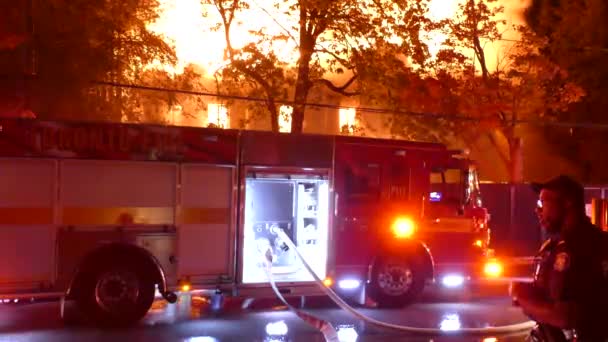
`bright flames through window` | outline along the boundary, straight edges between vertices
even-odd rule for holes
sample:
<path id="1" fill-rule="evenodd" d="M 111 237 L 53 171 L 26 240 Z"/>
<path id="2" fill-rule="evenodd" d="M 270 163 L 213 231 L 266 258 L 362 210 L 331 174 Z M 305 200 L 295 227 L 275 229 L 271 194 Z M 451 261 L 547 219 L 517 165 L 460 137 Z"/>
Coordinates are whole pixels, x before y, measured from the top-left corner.
<path id="1" fill-rule="evenodd" d="M 223 128 L 227 129 L 230 128 L 230 124 L 227 107 L 222 104 L 216 104 L 210 103 L 212 104 L 208 104 L 207 113 L 207 120 L 206 127 L 214 127 Z"/>
<path id="2" fill-rule="evenodd" d="M 354 108 L 341 108 L 339 111 L 339 125 L 341 133 L 346 133 L 350 134 L 354 133 L 356 126 L 357 128 L 356 109 Z"/>
<path id="3" fill-rule="evenodd" d="M 285 105 L 282 105 L 279 110 L 279 119 L 278 117 L 279 131 L 282 132 L 287 133 L 291 132 L 291 125 L 292 119 L 293 107 Z"/>

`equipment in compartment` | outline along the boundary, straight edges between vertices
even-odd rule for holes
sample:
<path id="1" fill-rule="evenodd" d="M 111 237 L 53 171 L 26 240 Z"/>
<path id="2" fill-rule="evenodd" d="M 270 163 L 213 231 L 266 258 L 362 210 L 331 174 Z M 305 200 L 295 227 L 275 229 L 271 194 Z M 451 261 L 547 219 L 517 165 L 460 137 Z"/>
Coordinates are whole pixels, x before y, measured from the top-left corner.
<path id="1" fill-rule="evenodd" d="M 327 221 L 327 209 L 319 210 L 320 202 L 327 206 L 328 200 L 320 201 L 320 186 L 327 188 L 327 181 L 318 179 L 298 179 L 294 176 L 255 179 L 251 178 L 246 180 L 246 184 L 243 256 L 243 283 L 264 282 L 266 278 L 262 263 L 259 256 L 270 248 L 273 253 L 273 272 L 279 281 L 297 282 L 310 280 L 310 276 L 303 267 L 293 251 L 286 248 L 284 242 L 278 237 L 277 230 L 281 230 L 294 241 L 303 254 L 315 256 L 319 263 L 316 267 L 324 273 L 327 251 L 321 249 L 327 248 L 327 222 L 320 225 L 320 221 Z"/>
<path id="2" fill-rule="evenodd" d="M 293 240 L 293 232 L 291 222 L 275 222 L 269 221 L 267 222 L 255 222 L 252 227 L 254 231 L 255 237 L 254 236 L 257 251 L 263 253 L 269 246 L 273 252 L 273 273 L 292 273 L 298 270 L 293 265 L 296 261 L 295 256 L 291 250 L 283 251 L 283 243 L 278 236 L 277 229 L 281 229 Z"/>
<path id="3" fill-rule="evenodd" d="M 298 203 L 298 237 L 297 242 L 298 246 L 311 245 L 316 245 L 318 242 L 319 234 L 317 221 L 318 198 L 318 184 L 314 183 L 298 183 L 298 198 L 300 199 Z"/>

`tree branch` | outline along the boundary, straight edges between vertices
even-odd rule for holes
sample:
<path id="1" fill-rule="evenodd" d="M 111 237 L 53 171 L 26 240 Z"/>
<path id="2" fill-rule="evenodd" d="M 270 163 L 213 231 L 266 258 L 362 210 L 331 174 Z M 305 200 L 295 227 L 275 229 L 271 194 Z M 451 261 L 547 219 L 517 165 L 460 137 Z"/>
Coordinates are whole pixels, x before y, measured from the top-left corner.
<path id="1" fill-rule="evenodd" d="M 273 15 L 264 8 L 260 6 L 257 2 L 253 1 L 253 3 L 271 18 L 295 43 L 297 48 L 298 47 L 299 49 L 299 42 L 288 29 L 283 26 Z"/>
<path id="2" fill-rule="evenodd" d="M 328 12 L 325 10 L 320 12 L 316 11 L 314 20 L 315 24 L 311 33 L 315 38 L 318 38 L 320 34 L 324 32 L 327 29 L 328 25 L 327 19 L 328 17 Z"/>
<path id="3" fill-rule="evenodd" d="M 350 92 L 345 90 L 358 78 L 358 75 L 354 74 L 344 85 L 340 86 L 336 86 L 330 81 L 326 79 L 318 79 L 313 82 L 318 83 L 320 83 L 324 85 L 331 90 L 337 93 L 341 94 L 345 96 L 355 96 L 360 95 L 360 92 L 356 91 L 357 92 Z"/>
<path id="4" fill-rule="evenodd" d="M 353 67 L 349 62 L 348 60 L 340 57 L 333 52 L 326 49 L 327 48 L 323 48 L 321 49 L 315 49 L 314 53 L 315 52 L 320 52 L 328 54 L 338 61 L 339 63 L 348 69 L 353 69 Z"/>
<path id="5" fill-rule="evenodd" d="M 377 7 L 376 10 L 379 11 L 380 14 L 382 18 L 386 18 L 387 16 L 385 9 L 385 5 L 384 7 L 381 1 L 377 0 L 373 0 L 373 2 L 376 6 Z"/>
<path id="6" fill-rule="evenodd" d="M 271 117 L 271 121 L 272 131 L 277 132 L 279 131 L 278 122 L 278 115 L 276 109 L 276 103 L 274 93 L 271 84 L 266 81 L 260 74 L 247 68 L 246 66 L 239 63 L 233 62 L 235 67 L 244 74 L 248 76 L 257 82 L 262 88 L 266 94 L 265 102 L 270 113 Z"/>
<path id="7" fill-rule="evenodd" d="M 271 117 L 271 126 L 273 131 L 277 132 L 279 131 L 275 95 L 271 84 L 260 74 L 248 68 L 246 64 L 242 61 L 240 61 L 235 58 L 235 54 L 231 44 L 230 29 L 230 24 L 234 16 L 234 12 L 238 4 L 238 0 L 234 0 L 232 11 L 228 15 L 233 14 L 228 20 L 226 16 L 228 14 L 223 6 L 218 6 L 218 10 L 222 18 L 224 26 L 226 45 L 227 43 L 228 57 L 232 66 L 245 75 L 259 84 L 266 94 L 265 102 L 270 113 Z M 215 3 L 222 4 L 221 0 Z"/>

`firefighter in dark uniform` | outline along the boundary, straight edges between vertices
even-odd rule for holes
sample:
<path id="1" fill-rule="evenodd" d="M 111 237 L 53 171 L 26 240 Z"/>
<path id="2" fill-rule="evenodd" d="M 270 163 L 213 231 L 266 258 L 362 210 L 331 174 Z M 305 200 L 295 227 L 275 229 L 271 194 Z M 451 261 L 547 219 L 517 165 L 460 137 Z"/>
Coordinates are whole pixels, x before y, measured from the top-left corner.
<path id="1" fill-rule="evenodd" d="M 540 196 L 536 211 L 542 228 L 546 231 L 548 237 L 538 252 L 533 283 L 512 283 L 511 294 L 515 303 L 520 306 L 525 314 L 538 323 L 529 336 L 529 341 L 607 341 L 608 322 L 606 313 L 607 301 L 606 275 L 604 257 L 605 236 L 602 231 L 591 223 L 585 211 L 584 189 L 579 183 L 567 176 L 559 176 L 546 183 L 533 185 Z"/>

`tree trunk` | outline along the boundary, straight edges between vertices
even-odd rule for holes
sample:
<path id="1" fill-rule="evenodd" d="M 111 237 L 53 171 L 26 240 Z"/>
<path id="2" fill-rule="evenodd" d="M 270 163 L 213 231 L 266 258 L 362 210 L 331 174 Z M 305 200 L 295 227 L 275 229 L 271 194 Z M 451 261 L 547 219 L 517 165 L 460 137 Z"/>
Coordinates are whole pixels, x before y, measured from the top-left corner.
<path id="1" fill-rule="evenodd" d="M 299 48 L 300 56 L 298 62 L 298 70 L 294 98 L 294 104 L 292 114 L 291 133 L 299 134 L 303 132 L 303 125 L 306 103 L 309 91 L 311 87 L 310 76 L 310 64 L 316 41 L 316 37 L 313 36 L 314 28 L 309 26 L 309 14 L 306 7 L 301 2 L 300 7 L 300 18 L 299 23 L 300 27 Z"/>
<path id="2" fill-rule="evenodd" d="M 269 96 L 265 102 L 269 111 L 270 115 L 271 125 L 272 132 L 279 132 L 279 129 L 278 114 L 275 102 L 273 98 Z"/>
<path id="3" fill-rule="evenodd" d="M 291 133 L 303 133 L 303 126 L 304 116 L 307 98 L 310 88 L 310 62 L 312 54 L 310 51 L 305 51 L 302 47 L 299 63 L 294 99 L 294 106 L 292 114 Z"/>
<path id="4" fill-rule="evenodd" d="M 483 79 L 486 84 L 489 78 L 489 71 L 487 67 L 485 53 L 481 44 L 478 36 L 474 36 L 474 46 L 475 52 L 480 62 L 480 64 L 482 71 L 482 77 Z"/>
<path id="5" fill-rule="evenodd" d="M 508 141 L 509 145 L 510 161 L 509 170 L 511 183 L 519 183 L 523 182 L 523 148 L 522 139 L 519 137 L 515 137 L 514 134 L 510 134 Z"/>
<path id="6" fill-rule="evenodd" d="M 479 19 L 475 10 L 476 4 L 474 0 L 470 0 L 468 3 L 472 14 L 470 15 L 476 15 L 473 19 L 473 23 L 474 27 L 473 29 L 472 40 L 474 52 L 476 56 L 479 60 L 482 71 L 482 75 L 483 81 L 487 83 L 489 76 L 489 71 L 487 67 L 485 52 L 481 44 L 478 30 L 477 32 L 477 27 Z"/>

